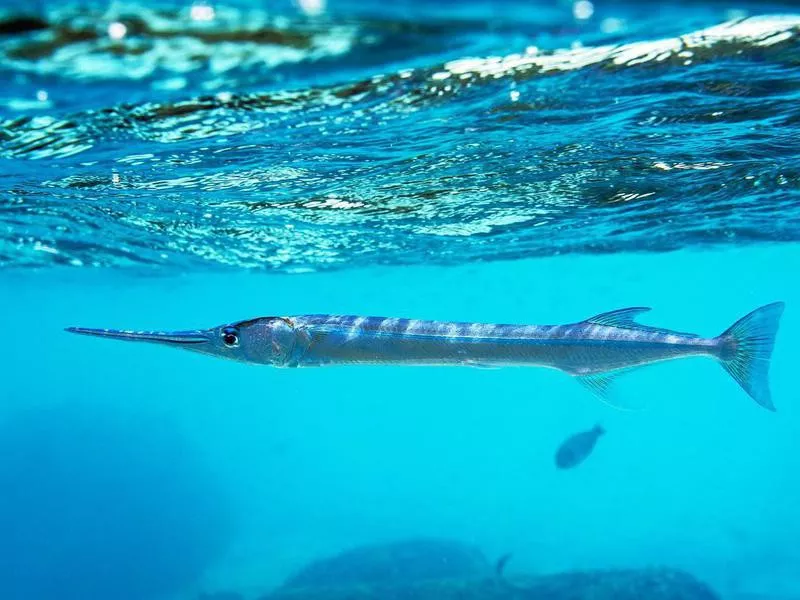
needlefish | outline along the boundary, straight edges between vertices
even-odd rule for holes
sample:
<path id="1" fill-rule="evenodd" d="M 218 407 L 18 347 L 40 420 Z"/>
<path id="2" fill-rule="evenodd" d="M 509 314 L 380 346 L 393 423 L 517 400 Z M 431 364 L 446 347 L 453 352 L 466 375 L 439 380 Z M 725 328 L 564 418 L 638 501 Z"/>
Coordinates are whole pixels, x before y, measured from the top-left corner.
<path id="1" fill-rule="evenodd" d="M 754 310 L 716 337 L 707 337 L 639 324 L 636 319 L 651 308 L 635 307 L 605 312 L 579 322 L 563 325 L 523 325 L 452 322 L 375 317 L 320 315 L 255 318 L 202 330 L 166 332 L 69 327 L 68 332 L 115 339 L 156 343 L 237 361 L 283 367 L 314 367 L 332 365 L 424 365 L 488 367 L 533 366 L 554 368 L 573 376 L 601 399 L 615 406 L 625 407 L 611 395 L 613 378 L 631 369 L 658 362 L 694 356 L 706 356 L 715 359 L 756 402 L 766 409 L 775 410 L 768 383 L 769 363 L 784 303 L 776 302 Z"/>

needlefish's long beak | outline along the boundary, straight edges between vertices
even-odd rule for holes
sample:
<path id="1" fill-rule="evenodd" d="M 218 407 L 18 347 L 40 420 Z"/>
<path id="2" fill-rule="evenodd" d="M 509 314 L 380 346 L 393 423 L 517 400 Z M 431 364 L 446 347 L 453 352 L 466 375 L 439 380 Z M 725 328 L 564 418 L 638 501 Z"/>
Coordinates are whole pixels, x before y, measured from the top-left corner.
<path id="1" fill-rule="evenodd" d="M 122 340 L 158 343 L 174 346 L 191 345 L 210 342 L 210 338 L 208 334 L 200 330 L 169 332 L 117 330 L 111 329 L 96 329 L 76 327 L 69 327 L 66 331 L 78 334 Z"/>

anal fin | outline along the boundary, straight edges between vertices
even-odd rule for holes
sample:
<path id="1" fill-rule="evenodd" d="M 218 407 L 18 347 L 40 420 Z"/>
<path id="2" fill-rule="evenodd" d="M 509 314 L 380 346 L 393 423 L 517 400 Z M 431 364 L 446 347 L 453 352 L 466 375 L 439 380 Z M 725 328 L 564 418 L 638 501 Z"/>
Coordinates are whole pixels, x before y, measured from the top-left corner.
<path id="1" fill-rule="evenodd" d="M 622 395 L 615 384 L 616 378 L 626 372 L 627 368 L 615 371 L 582 375 L 576 375 L 576 380 L 590 391 L 599 399 L 606 404 L 618 410 L 629 411 L 638 411 L 643 410 L 644 406 Z"/>

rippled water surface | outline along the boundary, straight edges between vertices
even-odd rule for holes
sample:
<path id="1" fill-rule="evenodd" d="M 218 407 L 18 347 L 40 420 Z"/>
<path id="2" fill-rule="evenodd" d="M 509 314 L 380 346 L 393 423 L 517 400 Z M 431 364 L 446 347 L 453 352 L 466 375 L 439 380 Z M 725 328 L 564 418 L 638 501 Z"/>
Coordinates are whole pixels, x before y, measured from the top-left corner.
<path id="1" fill-rule="evenodd" d="M 23 13 L 9 4 L 0 24 L 0 264 L 13 267 L 61 265 L 183 270 L 236 267 L 297 272 L 368 264 L 445 263 L 577 252 L 662 251 L 695 246 L 800 239 L 800 70 L 800 12 L 779 4 L 673 3 L 597 3 L 589 17 L 569 2 L 396 4 L 307 2 L 303 4 L 136 5 L 55 4 L 39 12 Z"/>

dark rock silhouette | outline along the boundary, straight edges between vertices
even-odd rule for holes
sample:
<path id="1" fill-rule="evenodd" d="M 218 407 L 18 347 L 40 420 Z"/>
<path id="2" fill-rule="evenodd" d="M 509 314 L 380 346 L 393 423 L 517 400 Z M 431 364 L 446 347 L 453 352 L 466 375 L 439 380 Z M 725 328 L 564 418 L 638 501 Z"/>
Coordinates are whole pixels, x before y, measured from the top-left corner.
<path id="1" fill-rule="evenodd" d="M 90 599 L 147 600 L 185 589 L 223 552 L 231 531 L 222 489 L 185 439 L 160 415 L 149 415 L 143 410 L 129 411 L 115 405 L 110 398 L 104 407 L 75 402 L 54 407 L 41 407 L 0 414 L 0 589 L 3 600 L 86 600 Z"/>
<path id="2" fill-rule="evenodd" d="M 477 548 L 454 541 L 438 539 L 415 539 L 405 541 L 362 547 L 346 551 L 334 557 L 313 562 L 288 579 L 282 589 L 351 585 L 400 585 L 409 581 L 415 581 L 486 576 L 492 571 L 487 560 Z"/>
<path id="3" fill-rule="evenodd" d="M 541 576 L 505 576 L 501 567 L 497 573 L 477 549 L 454 541 L 421 539 L 353 549 L 331 558 L 316 561 L 289 578 L 283 586 L 259 600 L 646 600 L 720 600 L 709 587 L 686 572 L 667 568 L 579 571 Z"/>

